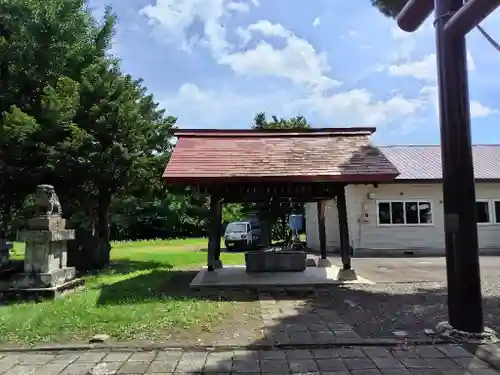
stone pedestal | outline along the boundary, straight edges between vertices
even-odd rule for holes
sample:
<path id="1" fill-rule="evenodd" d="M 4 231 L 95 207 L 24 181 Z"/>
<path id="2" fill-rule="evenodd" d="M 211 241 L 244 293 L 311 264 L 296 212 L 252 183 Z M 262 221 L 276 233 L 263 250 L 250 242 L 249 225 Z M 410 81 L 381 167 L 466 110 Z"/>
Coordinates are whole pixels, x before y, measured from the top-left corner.
<path id="1" fill-rule="evenodd" d="M 65 228 L 65 220 L 58 215 L 52 216 L 45 216 L 33 218 L 28 221 L 29 230 L 18 233 L 18 240 L 25 242 L 25 248 L 24 271 L 13 275 L 9 281 L 8 287 L 3 289 L 2 292 L 10 291 L 35 292 L 47 296 L 52 294 L 46 292 L 53 292 L 54 296 L 58 295 L 61 290 L 65 290 L 82 283 L 82 281 L 76 279 L 76 268 L 67 266 L 67 250 L 66 245 L 67 241 L 75 238 L 74 230 Z"/>
<path id="2" fill-rule="evenodd" d="M 9 257 L 10 253 L 10 249 L 14 246 L 11 244 L 7 243 L 5 239 L 0 239 L 0 272 L 4 267 L 8 266 L 10 258 Z"/>

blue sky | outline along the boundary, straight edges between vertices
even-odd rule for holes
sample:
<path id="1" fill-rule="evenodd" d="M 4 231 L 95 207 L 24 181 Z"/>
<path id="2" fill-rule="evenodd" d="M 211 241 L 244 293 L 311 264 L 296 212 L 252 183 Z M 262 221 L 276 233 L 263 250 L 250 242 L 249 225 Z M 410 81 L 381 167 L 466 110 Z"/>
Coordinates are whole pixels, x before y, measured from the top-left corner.
<path id="1" fill-rule="evenodd" d="M 245 128 L 251 126 L 254 113 L 262 111 L 280 117 L 303 115 L 316 127 L 345 126 L 377 126 L 375 141 L 379 144 L 414 144 L 439 142 L 439 130 L 436 111 L 436 86 L 435 49 L 432 22 L 426 22 L 417 33 L 408 34 L 398 30 L 394 21 L 385 18 L 370 6 L 370 0 L 345 1 L 339 0 L 293 1 L 287 0 L 111 0 L 94 0 L 89 3 L 99 17 L 105 4 L 111 5 L 119 20 L 112 53 L 121 58 L 124 71 L 144 80 L 149 89 L 167 113 L 177 117 L 180 128 Z M 472 133 L 474 143 L 500 143 L 500 55 L 476 30 L 468 36 Z M 482 24 L 488 32 L 500 39 L 500 11 L 496 11 Z"/>

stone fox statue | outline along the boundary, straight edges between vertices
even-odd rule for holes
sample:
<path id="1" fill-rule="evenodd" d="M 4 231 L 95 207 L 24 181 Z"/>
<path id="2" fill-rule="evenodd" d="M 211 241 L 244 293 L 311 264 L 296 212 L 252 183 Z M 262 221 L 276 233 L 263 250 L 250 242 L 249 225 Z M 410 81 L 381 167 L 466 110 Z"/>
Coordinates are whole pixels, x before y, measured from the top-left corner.
<path id="1" fill-rule="evenodd" d="M 53 186 L 44 184 L 37 186 L 37 208 L 39 216 L 50 216 L 55 215 L 59 216 L 62 215 L 62 208 L 57 195 Z"/>

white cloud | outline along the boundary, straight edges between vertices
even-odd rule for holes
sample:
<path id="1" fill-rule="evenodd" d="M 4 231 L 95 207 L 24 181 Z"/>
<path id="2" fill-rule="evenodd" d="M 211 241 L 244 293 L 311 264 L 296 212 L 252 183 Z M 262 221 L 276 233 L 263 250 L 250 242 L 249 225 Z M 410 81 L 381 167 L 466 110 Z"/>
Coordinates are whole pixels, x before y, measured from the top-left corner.
<path id="1" fill-rule="evenodd" d="M 397 93 L 385 101 L 376 99 L 372 93 L 365 89 L 357 89 L 328 95 L 317 93 L 311 93 L 298 96 L 291 92 L 269 90 L 258 96 L 241 94 L 230 89 L 212 90 L 203 90 L 191 83 L 186 83 L 180 87 L 178 91 L 169 95 L 161 103 L 169 112 L 179 117 L 179 127 L 219 127 L 223 123 L 235 128 L 247 127 L 251 125 L 251 121 L 256 112 L 265 111 L 270 115 L 275 114 L 286 117 L 298 115 L 305 115 L 315 126 L 377 126 L 382 127 L 390 123 L 397 129 L 403 127 L 407 120 L 411 118 L 421 110 L 421 101 L 406 98 Z M 241 123 L 241 118 L 248 119 L 246 123 Z"/>
<path id="2" fill-rule="evenodd" d="M 226 29 L 222 22 L 222 18 L 228 15 L 232 12 L 247 12 L 249 9 L 249 2 L 244 0 L 240 1 L 226 0 L 156 0 L 155 5 L 147 5 L 138 12 L 149 19 L 150 24 L 157 26 L 163 37 L 169 42 L 178 44 L 185 49 L 189 48 L 200 41 L 208 45 L 211 50 L 217 54 L 223 53 L 228 47 L 226 39 Z M 188 35 L 188 31 L 196 21 L 203 23 L 203 36 L 192 36 Z M 254 6 L 258 5 L 258 1 L 251 1 Z"/>
<path id="3" fill-rule="evenodd" d="M 250 1 L 218 0 L 156 0 L 155 5 L 150 5 L 143 8 L 140 13 L 148 17 L 151 23 L 159 25 L 167 40 L 180 44 L 184 48 L 188 49 L 200 40 L 209 46 L 214 58 L 220 64 L 227 65 L 238 74 L 254 76 L 274 76 L 288 79 L 296 84 L 319 90 L 324 90 L 341 84 L 327 75 L 330 69 L 326 55 L 317 51 L 308 41 L 297 36 L 292 32 L 281 25 L 262 20 L 250 25 L 246 28 L 240 27 L 235 30 L 236 35 L 240 38 L 242 46 L 246 46 L 253 36 L 258 35 L 262 38 L 273 36 L 283 39 L 286 47 L 278 49 L 264 40 L 260 41 L 254 49 L 238 52 L 227 41 L 227 31 L 222 22 L 224 17 L 231 11 L 245 12 L 249 10 Z M 203 24 L 204 36 L 198 38 L 188 35 L 187 31 L 197 20 Z M 258 5 L 258 1 L 252 1 L 253 5 Z"/>
<path id="4" fill-rule="evenodd" d="M 248 128 L 255 114 L 261 111 L 282 116 L 293 115 L 287 111 L 287 106 L 283 104 L 291 101 L 290 93 L 281 91 L 275 91 L 260 95 L 243 94 L 230 88 L 225 87 L 215 90 L 209 89 L 205 90 L 192 83 L 185 83 L 175 92 L 171 93 L 160 100 L 160 105 L 173 115 L 179 118 L 178 123 L 179 127 L 200 128 L 219 128 L 223 125 L 229 128 Z M 240 122 L 243 117 L 244 123 Z"/>
<path id="5" fill-rule="evenodd" d="M 284 48 L 278 49 L 266 41 L 260 41 L 255 48 L 240 52 L 229 53 L 219 57 L 218 62 L 229 66 L 238 74 L 254 76 L 272 76 L 286 78 L 296 84 L 305 86 L 315 90 L 323 90 L 338 86 L 340 82 L 330 78 L 327 74 L 330 70 L 326 54 L 317 52 L 313 46 L 306 40 L 298 37 L 280 24 L 273 24 L 265 19 L 251 25 L 245 30 L 240 30 L 239 34 L 248 43 L 248 36 L 245 32 L 252 34 L 260 34 L 265 37 L 273 36 L 284 39 L 286 44 Z"/>
<path id="6" fill-rule="evenodd" d="M 402 77 L 412 77 L 419 80 L 430 82 L 437 82 L 437 69 L 436 54 L 434 53 L 426 56 L 418 60 L 410 61 L 403 63 L 390 65 L 387 69 L 390 75 Z M 467 53 L 468 66 L 468 70 L 472 71 L 476 69 L 475 63 L 470 53 Z"/>
<path id="7" fill-rule="evenodd" d="M 436 117 L 437 117 L 439 121 L 439 107 L 438 90 L 436 86 L 431 85 L 429 86 L 424 86 L 420 91 L 421 101 L 431 103 L 435 110 Z M 482 118 L 498 113 L 497 109 L 493 109 L 486 106 L 475 100 L 471 100 L 470 103 L 470 112 L 471 118 Z"/>
<path id="8" fill-rule="evenodd" d="M 328 121 L 329 127 L 333 121 L 336 125 L 347 126 L 361 126 L 365 125 L 370 126 L 381 126 L 399 119 L 400 120 L 411 116 L 421 109 L 421 103 L 417 100 L 406 98 L 398 94 L 385 101 L 381 100 L 377 100 L 371 92 L 365 89 L 355 89 L 349 91 L 328 95 L 315 94 L 305 99 L 297 101 L 296 105 L 303 110 L 310 108 L 310 110 L 317 113 L 324 119 Z"/>
<path id="9" fill-rule="evenodd" d="M 493 114 L 498 113 L 498 111 L 494 109 L 492 109 L 484 105 L 477 101 L 471 101 L 470 104 L 470 111 L 471 117 L 476 118 L 481 118 L 486 117 Z"/>
<path id="10" fill-rule="evenodd" d="M 320 25 L 321 21 L 320 17 L 316 17 L 313 22 L 312 25 L 314 28 Z"/>

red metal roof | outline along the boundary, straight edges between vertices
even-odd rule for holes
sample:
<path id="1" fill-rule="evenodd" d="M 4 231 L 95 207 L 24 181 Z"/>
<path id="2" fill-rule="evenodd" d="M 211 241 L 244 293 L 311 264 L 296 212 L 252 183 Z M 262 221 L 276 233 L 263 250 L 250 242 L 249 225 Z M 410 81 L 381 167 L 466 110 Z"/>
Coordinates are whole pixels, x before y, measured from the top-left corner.
<path id="1" fill-rule="evenodd" d="M 393 180 L 399 173 L 392 163 L 374 146 L 370 142 L 370 135 L 376 130 L 372 128 L 326 128 L 328 129 L 286 130 L 183 130 L 176 133 L 178 141 L 163 176 L 167 183 L 201 184 L 206 183 L 256 182 L 301 181 L 317 182 L 326 181 L 353 182 L 380 182 Z"/>

